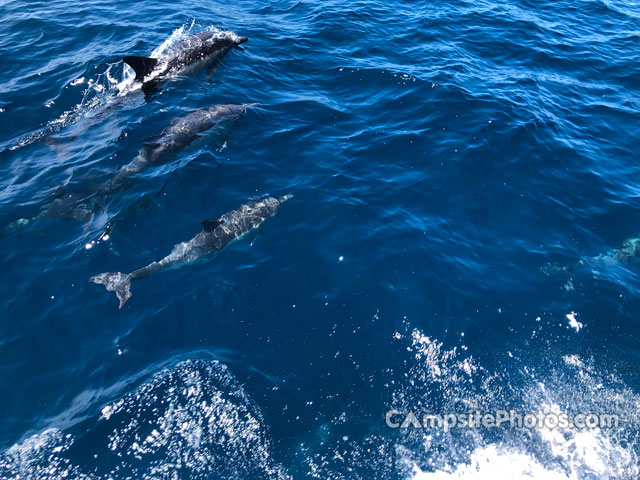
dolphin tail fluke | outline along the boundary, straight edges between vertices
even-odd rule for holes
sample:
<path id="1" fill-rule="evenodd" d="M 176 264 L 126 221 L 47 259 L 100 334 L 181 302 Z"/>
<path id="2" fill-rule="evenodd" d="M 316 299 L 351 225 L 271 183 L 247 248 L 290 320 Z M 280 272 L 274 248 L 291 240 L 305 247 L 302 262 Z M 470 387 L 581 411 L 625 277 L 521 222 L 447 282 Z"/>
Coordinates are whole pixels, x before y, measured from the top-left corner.
<path id="1" fill-rule="evenodd" d="M 568 266 L 559 265 L 555 263 L 551 263 L 547 262 L 540 269 L 541 272 L 548 276 L 563 275 L 566 281 L 565 285 L 563 287 L 564 290 L 568 292 L 574 290 L 573 275 L 572 268 Z"/>
<path id="2" fill-rule="evenodd" d="M 124 274 L 120 272 L 108 272 L 93 276 L 88 281 L 98 284 L 105 285 L 107 291 L 114 291 L 119 299 L 119 309 L 121 309 L 132 295 L 130 291 L 131 277 L 129 274 Z"/>
<path id="3" fill-rule="evenodd" d="M 154 58 L 139 56 L 125 56 L 122 60 L 134 70 L 136 75 L 135 80 L 142 82 L 147 75 L 153 71 L 158 62 L 158 60 Z"/>
<path id="4" fill-rule="evenodd" d="M 55 138 L 51 136 L 41 139 L 39 142 L 55 150 L 58 147 L 62 146 L 66 146 L 71 143 L 77 139 L 79 135 L 72 135 L 65 139 Z"/>
<path id="5" fill-rule="evenodd" d="M 73 135 L 65 140 L 63 140 L 51 137 L 46 137 L 39 142 L 46 145 L 54 151 L 58 159 L 63 159 L 68 158 L 69 154 L 70 154 L 73 142 L 79 137 L 77 135 Z"/>
<path id="6" fill-rule="evenodd" d="M 21 218 L 5 226 L 0 232 L 0 238 L 16 234 L 26 229 L 29 225 L 35 221 L 37 217 L 32 218 Z"/>
<path id="7" fill-rule="evenodd" d="M 548 262 L 541 266 L 539 270 L 543 273 L 548 276 L 553 276 L 568 271 L 568 267 L 554 263 Z"/>

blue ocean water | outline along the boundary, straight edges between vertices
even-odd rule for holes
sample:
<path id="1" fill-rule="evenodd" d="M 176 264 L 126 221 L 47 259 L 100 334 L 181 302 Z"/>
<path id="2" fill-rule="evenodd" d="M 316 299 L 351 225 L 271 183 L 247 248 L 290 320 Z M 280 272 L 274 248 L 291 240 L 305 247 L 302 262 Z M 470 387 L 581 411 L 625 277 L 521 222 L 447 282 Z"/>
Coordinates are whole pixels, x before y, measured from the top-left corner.
<path id="1" fill-rule="evenodd" d="M 0 478 L 25 479 L 197 478 L 438 479 L 457 478 L 634 479 L 639 477 L 640 433 L 640 265 L 636 240 L 640 233 L 640 3 L 636 0 L 400 2 L 366 1 L 94 2 L 0 0 L 0 227 L 37 215 L 63 184 L 71 190 L 108 178 L 175 118 L 214 104 L 261 102 L 235 122 L 179 154 L 168 164 L 147 170 L 88 223 L 50 217 L 0 239 Z M 255 196 L 296 195 L 258 229 L 206 262 L 155 275 L 132 284 L 133 297 L 120 311 L 114 294 L 87 280 L 102 271 L 131 271 L 159 259 L 201 230 L 202 219 L 216 218 Z M 189 35 L 216 28 L 233 31 L 250 41 L 226 55 L 214 73 L 172 79 L 153 97 L 120 93 L 135 84 L 120 59 L 125 55 L 158 55 Z M 622 420 L 615 429 L 390 429 L 384 422 L 388 410 L 438 413 L 514 409 L 523 412 L 616 413 Z M 99 236 L 114 217 L 118 220 L 107 238 Z"/>

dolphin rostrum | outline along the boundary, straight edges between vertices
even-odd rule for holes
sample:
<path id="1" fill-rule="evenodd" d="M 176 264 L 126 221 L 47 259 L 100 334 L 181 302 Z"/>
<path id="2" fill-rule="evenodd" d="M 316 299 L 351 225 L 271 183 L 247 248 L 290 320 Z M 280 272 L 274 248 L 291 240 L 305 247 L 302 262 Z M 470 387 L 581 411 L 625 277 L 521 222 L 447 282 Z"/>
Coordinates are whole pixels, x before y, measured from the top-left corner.
<path id="1" fill-rule="evenodd" d="M 108 272 L 93 276 L 88 281 L 104 285 L 108 291 L 114 291 L 119 299 L 121 309 L 131 296 L 130 287 L 132 280 L 143 278 L 157 272 L 180 267 L 207 258 L 213 253 L 223 249 L 230 243 L 260 225 L 265 219 L 274 215 L 282 203 L 290 199 L 294 195 L 286 195 L 278 198 L 270 197 L 252 200 L 238 208 L 223 215 L 217 220 L 203 220 L 203 230 L 189 240 L 175 245 L 171 253 L 159 261 L 155 261 L 146 266 L 127 274 L 119 272 Z"/>
<path id="2" fill-rule="evenodd" d="M 121 167 L 112 177 L 93 188 L 83 192 L 65 191 L 63 187 L 58 190 L 53 201 L 44 207 L 39 214 L 31 218 L 22 218 L 9 224 L 0 232 L 0 236 L 16 233 L 23 230 L 36 221 L 47 218 L 70 218 L 85 222 L 90 221 L 95 213 L 106 204 L 115 192 L 126 186 L 135 175 L 148 168 L 168 163 L 178 152 L 188 147 L 218 126 L 237 119 L 249 108 L 258 104 L 222 104 L 195 111 L 176 119 L 157 136 L 148 141 L 139 151 L 137 156 L 129 163 Z"/>
<path id="3" fill-rule="evenodd" d="M 125 56 L 122 60 L 136 72 L 135 80 L 141 82 L 143 91 L 149 93 L 156 91 L 161 83 L 172 76 L 181 75 L 195 75 L 207 67 L 211 68 L 216 65 L 229 50 L 246 42 L 249 38 L 237 36 L 234 32 L 224 31 L 206 31 L 194 35 L 181 42 L 173 51 L 175 53 L 162 57 L 161 59 L 141 56 Z"/>

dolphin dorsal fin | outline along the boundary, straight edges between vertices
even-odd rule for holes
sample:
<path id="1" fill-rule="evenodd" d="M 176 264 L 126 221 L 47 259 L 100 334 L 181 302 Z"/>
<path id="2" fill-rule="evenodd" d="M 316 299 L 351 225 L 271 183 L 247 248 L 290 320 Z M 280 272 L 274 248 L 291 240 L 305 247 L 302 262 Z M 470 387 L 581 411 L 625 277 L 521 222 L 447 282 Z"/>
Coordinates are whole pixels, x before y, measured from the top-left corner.
<path id="1" fill-rule="evenodd" d="M 154 58 L 139 56 L 125 56 L 123 59 L 124 62 L 131 67 L 135 71 L 136 75 L 135 80 L 142 82 L 145 77 L 154 69 L 158 62 L 158 60 Z"/>
<path id="2" fill-rule="evenodd" d="M 202 221 L 202 224 L 205 232 L 209 232 L 214 230 L 223 223 L 221 220 L 212 220 L 206 219 Z"/>

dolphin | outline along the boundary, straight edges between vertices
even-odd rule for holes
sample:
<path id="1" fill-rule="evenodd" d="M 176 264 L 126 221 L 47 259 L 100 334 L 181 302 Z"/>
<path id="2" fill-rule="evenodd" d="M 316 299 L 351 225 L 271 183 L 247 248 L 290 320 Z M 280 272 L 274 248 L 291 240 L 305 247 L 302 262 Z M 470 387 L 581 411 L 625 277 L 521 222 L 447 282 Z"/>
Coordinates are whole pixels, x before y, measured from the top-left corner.
<path id="1" fill-rule="evenodd" d="M 199 33 L 187 38 L 173 49 L 173 53 L 162 57 L 161 59 L 141 56 L 125 56 L 122 60 L 136 72 L 135 80 L 141 83 L 143 91 L 148 94 L 157 91 L 162 83 L 169 78 L 180 75 L 196 75 L 206 67 L 210 68 L 216 65 L 228 51 L 248 41 L 248 37 L 239 37 L 235 33 L 227 31 L 217 32 L 207 31 Z"/>
<path id="2" fill-rule="evenodd" d="M 626 239 L 621 246 L 611 250 L 605 254 L 601 254 L 597 256 L 582 260 L 579 263 L 583 265 L 592 262 L 600 262 L 607 265 L 623 263 L 628 263 L 635 258 L 640 257 L 640 236 Z"/>
<path id="3" fill-rule="evenodd" d="M 134 175 L 150 167 L 166 164 L 176 153 L 191 145 L 205 133 L 224 123 L 236 120 L 250 108 L 259 104 L 252 103 L 250 104 L 222 104 L 191 112 L 185 116 L 173 120 L 170 125 L 163 130 L 160 135 L 154 137 L 141 148 L 136 157 L 128 164 L 121 167 L 113 177 L 102 184 L 98 190 L 99 193 L 107 193 L 119 189 Z"/>
<path id="4" fill-rule="evenodd" d="M 215 30 L 203 32 L 189 36 L 175 45 L 171 45 L 165 49 L 155 49 L 157 57 L 150 57 L 130 55 L 121 58 L 128 65 L 135 71 L 135 79 L 123 79 L 114 87 L 109 69 L 96 80 L 95 89 L 96 95 L 91 94 L 93 88 L 84 91 L 85 98 L 79 104 L 37 129 L 22 136 L 12 145 L 0 146 L 0 151 L 13 151 L 39 141 L 57 150 L 63 149 L 64 145 L 103 120 L 108 113 L 117 108 L 134 92 L 138 92 L 138 85 L 142 84 L 142 90 L 147 101 L 168 80 L 181 76 L 196 75 L 208 66 L 208 72 L 213 73 L 225 54 L 234 47 L 241 49 L 240 45 L 248 41 L 247 37 L 241 37 L 230 31 Z M 85 120 L 80 131 L 75 133 L 69 140 L 61 141 L 57 139 L 46 140 L 47 137 L 83 119 Z M 96 114 L 86 115 L 99 109 Z"/>
<path id="5" fill-rule="evenodd" d="M 158 135 L 149 139 L 131 162 L 121 167 L 112 177 L 93 188 L 83 192 L 68 192 L 62 187 L 57 190 L 53 201 L 44 207 L 39 214 L 31 218 L 22 218 L 9 224 L 1 233 L 5 235 L 19 232 L 38 220 L 49 218 L 69 218 L 84 222 L 90 221 L 95 213 L 108 203 L 113 194 L 127 186 L 135 175 L 148 168 L 168 163 L 180 151 L 188 147 L 218 126 L 237 119 L 251 107 L 258 104 L 222 104 L 195 111 L 176 119 Z"/>
<path id="6" fill-rule="evenodd" d="M 563 287 L 566 291 L 570 291 L 574 289 L 573 280 L 573 272 L 576 268 L 593 264 L 613 265 L 630 263 L 631 261 L 640 257 L 640 237 L 632 237 L 625 240 L 620 247 L 611 249 L 607 253 L 581 259 L 572 266 L 560 265 L 553 263 L 546 263 L 539 269 L 548 276 L 561 273 L 565 276 L 566 282 Z"/>
<path id="7" fill-rule="evenodd" d="M 154 261 L 146 266 L 127 274 L 119 272 L 107 272 L 90 277 L 89 282 L 105 285 L 107 291 L 114 291 L 119 299 L 119 309 L 121 309 L 132 295 L 130 288 L 132 280 L 143 278 L 155 273 L 166 270 L 173 269 L 208 258 L 214 253 L 223 249 L 230 243 L 260 225 L 265 219 L 274 215 L 282 203 L 294 196 L 289 194 L 278 198 L 268 197 L 253 200 L 223 215 L 217 220 L 204 219 L 202 223 L 204 229 L 189 240 L 175 245 L 171 253 L 159 261 Z"/>

